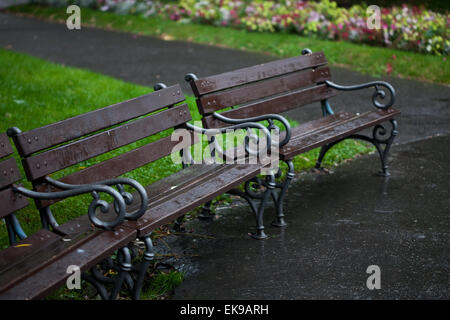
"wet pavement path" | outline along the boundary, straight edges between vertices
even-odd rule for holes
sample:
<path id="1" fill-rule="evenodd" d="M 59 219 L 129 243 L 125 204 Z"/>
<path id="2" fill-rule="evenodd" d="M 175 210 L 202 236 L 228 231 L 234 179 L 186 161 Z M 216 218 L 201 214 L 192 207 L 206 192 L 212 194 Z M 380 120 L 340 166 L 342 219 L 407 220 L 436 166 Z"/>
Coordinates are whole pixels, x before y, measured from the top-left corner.
<path id="1" fill-rule="evenodd" d="M 51 61 L 81 68 L 85 68 L 130 82 L 150 86 L 158 82 L 169 84 L 181 83 L 185 94 L 193 94 L 183 80 L 186 73 L 193 72 L 200 76 L 207 76 L 277 59 L 271 56 L 178 41 L 167 41 L 150 37 L 137 37 L 127 33 L 114 32 L 83 27 L 78 31 L 69 31 L 65 25 L 0 13 L 0 47 L 25 53 Z M 438 134 L 450 133 L 450 87 L 394 78 L 382 77 L 393 85 L 397 92 L 396 106 L 402 110 L 400 121 L 400 133 L 396 142 L 404 142 Z M 371 104 L 372 88 L 349 93 L 342 93 L 329 101 L 336 111 L 345 110 L 353 112 L 362 112 L 373 109 Z M 355 84 L 375 80 L 374 78 L 341 68 L 332 68 L 333 81 L 340 84 Z M 286 113 L 301 123 L 321 115 L 319 103 Z"/>
<path id="2" fill-rule="evenodd" d="M 187 227 L 195 232 L 170 242 L 173 250 L 190 258 L 180 259 L 187 274 L 185 282 L 176 290 L 175 299 L 242 299 L 383 298 L 450 298 L 449 289 L 450 254 L 449 175 L 450 138 L 445 136 L 392 147 L 391 177 L 385 179 L 371 175 L 379 169 L 378 157 L 370 155 L 342 165 L 332 175 L 303 174 L 292 184 L 286 204 L 286 211 L 289 227 L 285 230 L 271 228 L 267 222 L 267 233 L 274 237 L 264 241 L 250 240 L 246 234 L 252 230 L 254 222 L 246 206 L 237 206 L 232 209 L 220 210 L 216 221 L 206 222 L 192 221 Z M 8 15 L 0 13 L 0 46 L 55 62 L 88 69 L 127 81 L 150 86 L 157 82 L 169 84 L 182 83 L 186 95 L 191 91 L 183 82 L 184 74 L 190 72 L 205 76 L 272 60 L 269 56 L 176 41 L 165 41 L 149 37 L 134 37 L 130 34 L 84 28 L 80 31 L 69 32 L 64 25 Z M 397 105 L 402 111 L 397 142 L 408 142 L 450 133 L 450 87 L 386 77 L 397 90 Z M 371 108 L 371 89 L 350 93 L 343 93 L 330 101 L 337 111 L 344 109 L 362 112 Z M 370 81 L 374 78 L 340 68 L 332 68 L 333 80 L 344 85 Z M 378 265 L 381 269 L 381 290 L 369 291 L 365 285 L 367 277 L 366 270 L 369 265 Z M 317 104 L 287 114 L 301 122 L 321 115 Z M 274 211 L 268 208 L 265 221 L 271 220 Z"/>
<path id="3" fill-rule="evenodd" d="M 286 202 L 286 218 L 289 224 L 288 229 L 277 229 L 266 223 L 266 232 L 272 237 L 264 241 L 250 240 L 246 234 L 252 230 L 254 222 L 246 206 L 220 211 L 215 222 L 193 222 L 186 227 L 193 229 L 194 234 L 210 235 L 216 239 L 180 237 L 179 243 L 186 253 L 194 252 L 199 256 L 191 260 L 191 268 L 185 281 L 176 289 L 175 299 L 450 299 L 450 162 L 450 135 L 393 147 L 391 176 L 387 178 L 374 175 L 378 168 L 378 158 L 372 154 L 339 166 L 333 174 L 303 174 L 291 186 Z M 367 288 L 366 281 L 369 276 L 366 271 L 370 265 L 378 265 L 381 271 L 381 290 L 371 290 Z M 270 221 L 274 215 L 273 210 L 267 210 L 265 221 Z"/>

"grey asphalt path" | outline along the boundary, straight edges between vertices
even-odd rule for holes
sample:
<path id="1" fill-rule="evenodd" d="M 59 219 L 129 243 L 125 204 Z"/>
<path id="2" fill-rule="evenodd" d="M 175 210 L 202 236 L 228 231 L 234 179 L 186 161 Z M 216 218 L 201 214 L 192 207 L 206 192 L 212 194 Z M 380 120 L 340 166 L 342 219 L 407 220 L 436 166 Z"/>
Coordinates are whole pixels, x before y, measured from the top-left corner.
<path id="1" fill-rule="evenodd" d="M 400 133 L 397 142 L 409 142 L 392 148 L 391 168 L 392 176 L 384 179 L 371 174 L 379 169 L 378 159 L 373 155 L 363 157 L 341 166 L 331 175 L 304 173 L 292 184 L 286 204 L 286 212 L 289 228 L 280 230 L 267 225 L 267 233 L 273 237 L 265 241 L 251 241 L 246 234 L 252 230 L 254 222 L 246 206 L 219 210 L 217 220 L 208 222 L 190 221 L 187 229 L 192 233 L 166 240 L 178 257 L 177 261 L 186 272 L 186 279 L 176 292 L 174 298 L 217 299 L 290 299 L 337 298 L 362 299 L 391 298 L 425 299 L 430 298 L 449 299 L 449 253 L 450 236 L 449 203 L 449 136 L 422 140 L 426 137 L 449 134 L 450 130 L 449 87 L 407 80 L 383 78 L 393 84 L 397 91 L 397 106 L 403 112 L 399 120 Z M 56 62 L 92 70 L 131 82 L 150 86 L 157 82 L 169 84 L 182 83 L 185 73 L 192 72 L 205 76 L 272 60 L 270 56 L 255 54 L 176 41 L 165 41 L 148 37 L 134 37 L 129 34 L 84 28 L 80 31 L 68 31 L 64 25 L 0 14 L 0 46 Z M 346 106 L 347 110 L 363 112 L 370 109 L 371 89 L 351 94 L 344 93 L 330 101 L 337 111 Z M 373 78 L 340 68 L 332 68 L 333 79 L 338 83 L 351 84 L 369 81 Z M 367 277 L 366 270 L 369 265 L 379 265 L 382 275 L 381 290 L 369 291 L 365 285 Z M 316 104 L 288 114 L 301 122 L 321 114 Z M 274 214 L 273 209 L 268 208 L 265 221 L 270 221 Z M 185 94 L 190 94 L 189 88 L 184 85 Z"/>
<path id="2" fill-rule="evenodd" d="M 173 246 L 178 255 L 195 255 L 189 264 L 193 267 L 184 281 L 176 290 L 174 299 L 427 299 L 450 299 L 450 161 L 450 135 L 395 146 L 392 151 L 391 177 L 385 178 L 374 175 L 378 169 L 378 158 L 372 154 L 339 166 L 333 174 L 303 174 L 291 186 L 285 205 L 288 228 L 280 229 L 272 227 L 266 222 L 266 232 L 273 238 L 263 241 L 251 241 L 246 234 L 252 230 L 254 222 L 246 206 L 218 211 L 218 219 L 210 222 L 193 221 L 187 228 L 192 234 L 179 239 L 179 247 Z M 365 272 L 370 265 L 379 266 L 381 273 L 381 290 L 369 290 L 366 284 L 369 275 Z M 273 210 L 266 210 L 265 221 L 271 221 L 275 214 Z M 214 238 L 195 237 L 196 234 Z"/>
<path id="3" fill-rule="evenodd" d="M 30 0 L 0 0 L 0 9 L 8 8 L 8 7 L 16 5 L 25 4 L 30 2 Z"/>
<path id="4" fill-rule="evenodd" d="M 152 86 L 159 81 L 170 85 L 181 82 L 185 94 L 192 94 L 189 87 L 184 82 L 184 74 L 194 72 L 200 77 L 228 71 L 238 68 L 275 60 L 271 56 L 178 41 L 166 41 L 155 38 L 134 36 L 130 34 L 93 29 L 84 27 L 80 30 L 69 31 L 64 24 L 47 22 L 0 13 L 0 47 L 28 54 L 62 64 L 88 69 L 138 84 Z M 414 81 L 385 77 L 395 88 L 397 92 L 396 106 L 403 111 L 400 120 L 400 134 L 396 142 L 406 142 L 433 135 L 450 133 L 450 87 Z M 329 101 L 337 112 L 344 109 L 355 112 L 363 112 L 372 108 L 371 104 L 372 88 L 356 92 L 342 93 Z M 375 80 L 374 78 L 341 68 L 332 68 L 333 81 L 342 84 L 354 84 Z M 318 103 L 287 113 L 292 118 L 302 122 L 315 118 L 321 113 Z"/>

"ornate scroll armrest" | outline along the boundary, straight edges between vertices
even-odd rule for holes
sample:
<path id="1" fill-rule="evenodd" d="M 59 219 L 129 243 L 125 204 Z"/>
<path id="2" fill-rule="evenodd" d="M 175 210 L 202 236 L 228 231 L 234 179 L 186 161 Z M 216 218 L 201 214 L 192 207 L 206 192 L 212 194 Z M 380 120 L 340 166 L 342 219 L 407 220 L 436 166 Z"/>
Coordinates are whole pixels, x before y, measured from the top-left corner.
<path id="1" fill-rule="evenodd" d="M 280 129 L 274 124 L 274 120 L 277 120 L 282 123 L 286 130 L 286 134 L 283 140 L 278 142 L 273 141 L 271 142 L 279 147 L 283 146 L 289 142 L 291 135 L 291 128 L 289 122 L 283 116 L 276 114 L 267 114 L 255 117 L 248 118 L 242 119 L 229 118 L 222 115 L 218 113 L 214 112 L 212 116 L 223 122 L 233 124 L 252 123 L 262 121 L 268 121 L 269 125 L 268 130 L 276 129 L 280 134 Z"/>
<path id="2" fill-rule="evenodd" d="M 271 148 L 272 142 L 271 135 L 268 129 L 264 125 L 254 122 L 245 122 L 237 124 L 222 128 L 207 129 L 198 127 L 188 123 L 185 124 L 188 129 L 198 133 L 205 134 L 208 136 L 213 136 L 225 133 L 229 130 L 246 129 L 248 133 L 251 128 L 252 128 L 261 130 L 266 138 L 266 143 L 263 148 L 256 150 L 250 149 L 249 144 L 251 138 L 259 147 L 259 137 L 254 134 L 249 134 L 245 140 L 244 147 L 247 154 L 255 156 L 264 155 L 267 150 Z M 224 156 L 224 153 L 217 144 L 216 149 Z"/>
<path id="3" fill-rule="evenodd" d="M 123 185 L 128 185 L 135 189 L 139 193 L 140 197 L 140 205 L 138 209 L 130 213 L 125 210 L 125 214 L 124 218 L 127 220 L 136 220 L 142 216 L 145 212 L 147 208 L 148 204 L 148 196 L 146 191 L 144 187 L 139 183 L 135 180 L 128 178 L 117 178 L 96 182 L 95 181 L 95 185 L 110 186 L 116 185 L 119 193 L 124 200 L 126 205 L 130 205 L 133 203 L 134 199 L 132 194 L 125 191 Z M 74 190 L 82 187 L 89 186 L 85 184 L 80 185 L 70 184 L 64 183 L 53 179 L 49 177 L 46 177 L 45 180 L 48 184 L 52 185 L 60 189 L 67 190 Z M 117 213 L 119 211 L 117 205 L 116 201 L 115 199 L 114 204 Z"/>
<path id="4" fill-rule="evenodd" d="M 32 199 L 47 200 L 62 199 L 83 194 L 91 193 L 94 199 L 89 206 L 88 211 L 88 217 L 95 226 L 107 230 L 113 230 L 117 225 L 121 224 L 124 220 L 126 212 L 126 205 L 123 197 L 117 190 L 105 185 L 94 185 L 82 185 L 62 191 L 52 192 L 41 192 L 33 191 L 18 185 L 13 185 L 13 191 L 22 194 Z M 97 217 L 95 212 L 97 207 L 99 207 L 103 213 L 108 213 L 110 206 L 105 200 L 101 200 L 98 194 L 100 191 L 111 195 L 114 199 L 114 208 L 117 216 L 115 220 L 111 221 L 102 221 Z"/>
<path id="5" fill-rule="evenodd" d="M 281 142 L 275 143 L 280 147 L 288 143 L 291 136 L 291 129 L 289 124 L 287 120 L 283 117 L 279 115 L 275 114 L 268 114 L 256 117 L 241 119 L 235 119 L 226 117 L 214 111 L 213 116 L 223 122 L 233 124 L 239 124 L 257 122 L 266 120 L 269 121 L 269 130 L 274 129 L 278 129 L 278 133 L 281 130 L 273 124 L 273 120 L 277 120 L 282 123 L 286 130 L 286 136 Z M 185 81 L 191 83 L 199 78 L 193 73 L 189 73 L 185 75 Z"/>
<path id="6" fill-rule="evenodd" d="M 395 91 L 393 87 L 388 83 L 384 81 L 374 81 L 362 84 L 349 86 L 345 86 L 339 85 L 327 80 L 326 83 L 329 87 L 339 90 L 345 91 L 349 91 L 362 89 L 370 87 L 374 87 L 375 91 L 372 97 L 372 101 L 375 107 L 379 109 L 387 110 L 389 108 L 394 104 L 395 100 Z M 390 98 L 388 102 L 383 104 L 376 100 L 379 98 L 382 100 L 386 98 L 386 92 L 379 87 L 385 87 L 390 93 Z"/>

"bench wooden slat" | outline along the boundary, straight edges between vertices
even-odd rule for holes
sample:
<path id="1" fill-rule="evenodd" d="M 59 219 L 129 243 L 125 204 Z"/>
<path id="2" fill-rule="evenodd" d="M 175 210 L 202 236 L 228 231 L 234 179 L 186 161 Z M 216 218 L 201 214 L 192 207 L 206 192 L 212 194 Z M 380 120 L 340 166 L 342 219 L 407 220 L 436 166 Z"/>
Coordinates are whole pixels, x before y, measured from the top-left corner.
<path id="1" fill-rule="evenodd" d="M 226 170 L 228 168 L 220 164 L 212 164 L 208 165 L 193 165 L 168 176 L 153 183 L 145 187 L 149 201 L 149 208 L 163 202 L 168 201 L 177 195 L 181 192 L 185 192 L 199 184 L 219 174 L 219 172 Z M 63 225 L 56 228 L 59 232 L 65 234 L 79 230 L 89 228 L 90 223 L 86 214 Z M 128 207 L 130 211 L 134 211 L 141 204 L 136 202 Z M 109 212 L 103 215 L 106 218 L 115 215 L 112 211 L 112 206 Z M 135 200 L 139 198 L 138 193 L 134 193 Z"/>
<path id="2" fill-rule="evenodd" d="M 347 112 L 340 112 L 338 113 L 303 123 L 295 127 L 291 128 L 291 140 L 296 139 L 304 135 L 313 133 L 318 130 L 322 130 L 325 128 L 329 127 L 346 120 L 353 118 L 354 114 Z M 283 139 L 285 136 L 285 131 L 280 132 L 280 139 Z"/>
<path id="3" fill-rule="evenodd" d="M 295 156 L 315 148 L 335 141 L 367 128 L 372 127 L 377 124 L 388 120 L 400 114 L 400 111 L 392 109 L 388 109 L 387 111 L 381 110 L 370 112 L 357 116 L 350 120 L 347 119 L 323 130 L 318 130 L 308 134 L 296 138 L 292 138 L 289 143 L 280 149 L 280 157 L 283 159 L 291 159 Z"/>
<path id="4" fill-rule="evenodd" d="M 14 268 L 14 265 L 19 262 L 26 258 L 29 254 L 39 252 L 39 250 L 45 249 L 49 245 L 54 242 L 59 241 L 61 237 L 52 232 L 45 229 L 41 229 L 15 245 L 0 251 L 0 273 L 4 273 L 6 269 Z"/>
<path id="5" fill-rule="evenodd" d="M 181 105 L 135 121 L 89 137 L 24 159 L 23 164 L 29 178 L 33 180 L 43 177 L 47 175 L 83 161 L 126 145 L 154 134 L 183 123 L 191 119 L 187 105 Z"/>
<path id="6" fill-rule="evenodd" d="M 136 222 L 126 222 L 136 224 L 140 235 L 144 235 L 159 227 L 172 221 L 178 217 L 188 212 L 198 206 L 239 185 L 243 182 L 257 175 L 261 169 L 261 165 L 224 165 L 226 168 L 217 175 L 213 179 L 209 177 L 200 181 L 196 181 L 195 186 L 183 192 L 175 193 L 175 197 L 169 197 L 167 201 L 158 202 L 155 206 L 150 205 L 149 210 Z"/>
<path id="7" fill-rule="evenodd" d="M 47 265 L 56 261 L 68 253 L 74 250 L 81 245 L 90 241 L 94 241 L 104 231 L 96 229 L 94 232 L 85 232 L 73 234 L 69 237 L 59 237 L 59 239 L 46 246 L 44 249 L 31 252 L 22 259 L 14 263 L 14 268 L 8 268 L 0 273 L 0 282 L 2 285 L 0 292 L 29 276 L 34 275 L 37 271 L 47 267 Z M 21 242 L 25 244 L 30 244 L 29 239 L 31 236 Z"/>
<path id="8" fill-rule="evenodd" d="M 0 133 L 0 158 L 4 157 L 13 153 L 13 149 L 9 141 L 8 136 L 4 133 Z"/>
<path id="9" fill-rule="evenodd" d="M 297 89 L 328 80 L 331 78 L 328 66 L 323 68 L 315 69 L 310 69 L 305 72 L 293 73 L 274 78 L 261 82 L 253 83 L 249 85 L 237 87 L 229 90 L 210 94 L 200 97 L 197 102 L 201 114 L 211 113 L 228 107 L 234 106 L 254 100 Z"/>
<path id="10" fill-rule="evenodd" d="M 147 144 L 120 155 L 96 164 L 67 176 L 61 179 L 62 182 L 72 184 L 87 184 L 116 177 L 154 161 L 171 154 L 172 150 L 179 142 L 177 141 L 171 141 L 171 137 L 169 136 L 152 143 Z M 57 191 L 58 189 L 45 184 L 36 185 L 36 190 L 42 192 Z M 46 207 L 57 202 L 62 201 L 62 199 L 56 199 L 52 200 L 43 200 L 38 202 L 40 207 Z"/>
<path id="11" fill-rule="evenodd" d="M 0 202 L 1 206 L 0 213 L 0 218 L 4 218 L 4 217 L 21 209 L 25 207 L 29 204 L 27 198 L 19 194 L 13 192 L 12 188 L 7 188 L 4 190 L 0 191 Z"/>
<path id="12" fill-rule="evenodd" d="M 327 64 L 325 57 L 323 52 L 317 52 L 306 56 L 299 56 L 258 65 L 220 74 L 196 80 L 191 82 L 192 89 L 197 96 L 237 86 L 254 82 L 284 74 L 298 71 Z"/>
<path id="13" fill-rule="evenodd" d="M 0 293 L 10 286 L 15 282 L 19 281 L 28 275 L 34 272 L 46 264 L 48 258 L 50 258 L 54 251 L 63 244 L 61 237 L 45 229 L 41 229 L 20 242 L 16 245 L 6 248 L 0 252 Z"/>
<path id="14" fill-rule="evenodd" d="M 14 158 L 10 158 L 3 161 L 0 161 L 0 189 L 13 183 L 16 182 L 21 179 L 19 169 L 16 162 Z"/>
<path id="15" fill-rule="evenodd" d="M 187 192 L 204 182 L 214 178 L 230 168 L 221 164 L 211 164 L 209 165 L 194 165 L 188 168 L 189 170 L 185 169 L 179 172 L 187 171 L 185 175 L 173 175 L 169 176 L 169 179 L 162 179 L 148 186 L 146 190 L 149 196 L 149 208 L 157 205 L 163 202 L 168 201 L 181 193 Z M 174 178 L 170 179 L 171 176 L 175 176 Z M 180 180 L 182 176 L 184 180 Z"/>
<path id="16" fill-rule="evenodd" d="M 54 228 L 54 231 L 62 235 L 68 236 L 69 238 L 73 237 L 86 236 L 93 234 L 97 229 L 91 222 L 87 214 L 84 214 L 76 218 L 68 221 Z M 102 215 L 102 219 L 104 219 L 103 217 Z"/>
<path id="17" fill-rule="evenodd" d="M 314 87 L 293 92 L 275 97 L 270 98 L 260 101 L 238 108 L 223 112 L 220 114 L 230 118 L 239 119 L 252 117 L 266 114 L 281 113 L 301 106 L 332 97 L 336 95 L 336 90 L 330 88 L 323 84 Z M 218 128 L 228 126 L 230 125 L 214 118 L 212 114 L 203 118 L 204 125 L 209 128 Z"/>
<path id="18" fill-rule="evenodd" d="M 179 85 L 175 85 L 165 89 L 99 109 L 80 115 L 22 133 L 15 137 L 16 145 L 21 156 L 31 155 L 30 154 L 83 136 L 103 129 L 138 117 L 161 109 L 168 106 L 175 104 L 184 100 L 184 96 Z"/>
<path id="19" fill-rule="evenodd" d="M 65 283 L 66 279 L 70 276 L 67 272 L 68 266 L 73 265 L 79 266 L 81 270 L 86 271 L 119 248 L 125 246 L 136 238 L 137 234 L 136 230 L 130 229 L 125 226 L 121 226 L 115 231 L 98 231 L 95 237 L 77 246 L 73 246 L 70 251 L 65 252 L 63 256 L 57 256 L 48 263 L 45 267 L 33 272 L 32 276 L 28 276 L 19 282 L 15 282 L 12 287 L 0 293 L 0 298 L 5 300 L 14 299 L 22 300 L 39 299 L 44 297 Z"/>

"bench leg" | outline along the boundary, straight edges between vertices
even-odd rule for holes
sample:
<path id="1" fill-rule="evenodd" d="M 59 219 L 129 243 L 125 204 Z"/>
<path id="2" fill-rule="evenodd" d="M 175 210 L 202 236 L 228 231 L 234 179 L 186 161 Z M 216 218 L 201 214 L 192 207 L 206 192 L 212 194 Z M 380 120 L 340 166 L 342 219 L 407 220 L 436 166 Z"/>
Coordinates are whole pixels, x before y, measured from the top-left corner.
<path id="1" fill-rule="evenodd" d="M 114 264 L 111 258 L 108 258 L 104 260 L 99 264 L 102 269 L 115 269 L 118 273 L 110 278 L 103 275 L 103 270 L 99 270 L 96 265 L 90 269 L 90 274 L 86 273 L 82 273 L 82 279 L 92 284 L 96 289 L 98 293 L 103 300 L 112 300 L 116 299 L 132 267 L 131 262 L 131 255 L 128 247 L 124 247 L 119 250 L 118 255 L 121 256 L 121 260 L 118 265 Z M 108 294 L 107 285 L 113 285 L 111 290 Z"/>
<path id="2" fill-rule="evenodd" d="M 9 215 L 4 218 L 6 226 L 7 226 L 7 230 L 10 243 L 11 246 L 16 244 L 17 243 L 17 239 L 22 240 L 26 238 L 27 236 L 23 230 L 17 218 L 14 213 Z"/>
<path id="3" fill-rule="evenodd" d="M 246 182 L 245 185 L 245 192 L 237 189 L 230 189 L 227 193 L 234 195 L 238 195 L 247 201 L 251 208 L 255 216 L 256 220 L 256 233 L 252 233 L 251 237 L 259 240 L 267 238 L 267 236 L 264 231 L 264 224 L 263 219 L 265 204 L 269 199 L 273 191 L 276 186 L 275 182 L 275 178 L 273 174 L 269 174 L 271 175 L 267 175 L 265 181 L 263 181 L 259 178 L 255 178 Z M 255 184 L 259 189 L 261 186 L 265 186 L 265 190 L 261 192 L 257 192 L 251 191 L 251 183 Z"/>
<path id="4" fill-rule="evenodd" d="M 54 229 L 58 227 L 59 225 L 54 217 L 50 207 L 47 207 L 39 209 L 42 227 L 45 229 L 49 230 L 52 228 Z"/>
<path id="5" fill-rule="evenodd" d="M 210 219 L 214 217 L 214 214 L 213 214 L 211 209 L 212 201 L 209 201 L 203 205 L 202 211 L 198 216 L 199 219 Z"/>
<path id="6" fill-rule="evenodd" d="M 279 227 L 286 227 L 287 225 L 284 219 L 284 199 L 286 195 L 289 186 L 291 182 L 295 176 L 293 162 L 290 160 L 284 162 L 288 165 L 288 170 L 286 173 L 286 177 L 283 183 L 275 185 L 280 189 L 280 191 L 277 196 L 274 189 L 272 193 L 272 198 L 274 202 L 277 215 L 276 220 L 271 223 L 272 226 Z"/>
<path id="7" fill-rule="evenodd" d="M 143 258 L 136 266 L 133 266 L 132 273 L 135 274 L 134 279 L 134 285 L 132 289 L 132 300 L 139 300 L 142 288 L 145 278 L 145 276 L 150 265 L 154 259 L 154 250 L 152 241 L 149 235 L 139 238 L 145 243 L 145 250 Z"/>
<path id="8" fill-rule="evenodd" d="M 390 122 L 392 126 L 391 133 L 389 137 L 385 138 L 382 136 L 386 135 L 387 131 L 383 125 L 377 124 L 373 129 L 372 137 L 370 137 L 358 134 L 354 134 L 326 145 L 322 146 L 320 152 L 315 168 L 320 169 L 322 161 L 325 155 L 333 146 L 342 141 L 348 139 L 357 139 L 365 141 L 370 143 L 374 145 L 380 157 L 381 165 L 381 170 L 378 174 L 382 176 L 389 176 L 388 165 L 387 160 L 390 148 L 395 138 L 398 134 L 398 127 L 396 119 L 391 119 Z"/>
<path id="9" fill-rule="evenodd" d="M 184 232 L 185 230 L 183 226 L 185 215 L 183 215 L 179 217 L 174 221 L 174 225 L 173 229 L 178 232 Z"/>

